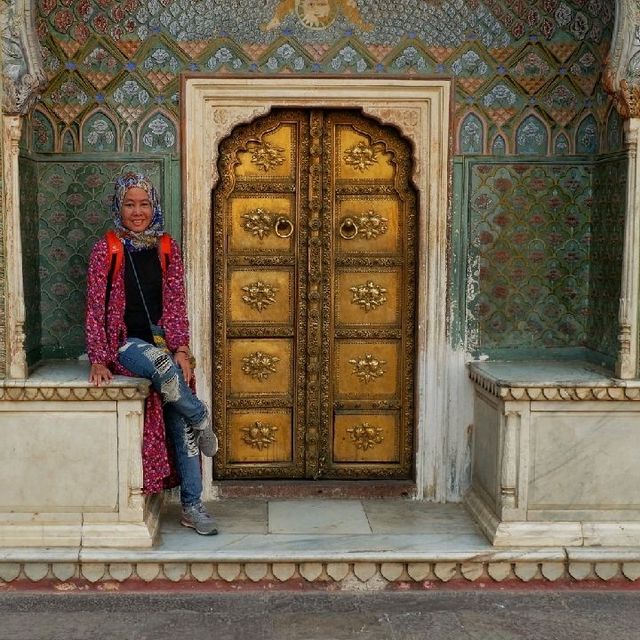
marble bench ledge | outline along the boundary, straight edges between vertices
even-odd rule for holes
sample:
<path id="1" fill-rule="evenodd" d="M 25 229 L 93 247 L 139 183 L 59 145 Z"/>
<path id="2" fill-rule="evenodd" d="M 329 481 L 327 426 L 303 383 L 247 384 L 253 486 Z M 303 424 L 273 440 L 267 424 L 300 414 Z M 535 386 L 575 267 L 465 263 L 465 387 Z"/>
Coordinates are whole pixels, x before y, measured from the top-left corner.
<path id="1" fill-rule="evenodd" d="M 117 376 L 110 384 L 97 387 L 89 383 L 89 362 L 68 360 L 43 362 L 27 379 L 0 381 L 0 440 L 11 458 L 0 477 L 0 548 L 25 547 L 65 547 L 150 548 L 158 531 L 161 496 L 143 496 L 142 450 L 144 402 L 149 392 L 149 382 L 138 378 Z"/>
<path id="2" fill-rule="evenodd" d="M 97 387 L 88 383 L 89 371 L 89 363 L 85 360 L 61 360 L 57 361 L 47 361 L 37 366 L 27 378 L 0 380 L 0 400 L 20 401 L 57 400 L 84 400 L 97 401 L 108 400 L 112 401 L 144 399 L 148 396 L 150 383 L 145 379 L 123 376 L 115 376 L 109 384 Z"/>
<path id="3" fill-rule="evenodd" d="M 545 401 L 574 400 L 614 401 L 627 400 L 640 401 L 640 380 L 621 380 L 612 376 L 610 372 L 591 363 L 580 361 L 564 361 L 533 360 L 529 361 L 508 361 L 472 362 L 468 364 L 470 378 L 476 384 L 490 394 L 503 400 Z"/>

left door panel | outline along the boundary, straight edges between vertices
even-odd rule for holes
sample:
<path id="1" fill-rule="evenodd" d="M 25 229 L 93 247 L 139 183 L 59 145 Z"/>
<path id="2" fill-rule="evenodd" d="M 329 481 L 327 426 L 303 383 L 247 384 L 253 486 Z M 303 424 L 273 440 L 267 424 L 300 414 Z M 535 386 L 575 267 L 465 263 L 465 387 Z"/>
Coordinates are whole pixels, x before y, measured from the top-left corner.
<path id="1" fill-rule="evenodd" d="M 301 140 L 308 138 L 308 125 L 302 112 L 281 112 L 236 129 L 222 144 L 219 168 L 221 181 L 215 192 L 213 205 L 214 251 L 214 353 L 224 355 L 226 361 L 214 363 L 215 396 L 219 399 L 214 406 L 215 420 L 225 434 L 216 461 L 216 478 L 267 477 L 304 477 L 304 426 L 305 422 L 304 377 L 304 344 L 299 344 L 306 334 L 305 294 L 306 280 L 306 207 L 300 196 L 307 192 L 305 162 L 299 151 Z"/>

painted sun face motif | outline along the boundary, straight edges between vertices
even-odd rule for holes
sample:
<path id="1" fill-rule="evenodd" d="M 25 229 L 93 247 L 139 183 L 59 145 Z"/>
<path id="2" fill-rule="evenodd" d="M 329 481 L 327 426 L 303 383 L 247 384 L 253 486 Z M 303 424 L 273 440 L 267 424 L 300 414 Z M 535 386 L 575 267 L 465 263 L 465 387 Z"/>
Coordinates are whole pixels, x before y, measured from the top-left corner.
<path id="1" fill-rule="evenodd" d="M 296 0 L 296 13 L 301 21 L 306 27 L 314 29 L 323 29 L 329 26 L 335 21 L 337 13 L 336 0 Z"/>
<path id="2" fill-rule="evenodd" d="M 371 31 L 375 26 L 364 21 L 357 4 L 357 0 L 280 0 L 273 17 L 268 23 L 262 25 L 262 29 L 268 31 L 277 28 L 285 17 L 293 12 L 304 26 L 309 29 L 325 29 L 333 24 L 340 13 L 350 22 L 364 31 Z"/>

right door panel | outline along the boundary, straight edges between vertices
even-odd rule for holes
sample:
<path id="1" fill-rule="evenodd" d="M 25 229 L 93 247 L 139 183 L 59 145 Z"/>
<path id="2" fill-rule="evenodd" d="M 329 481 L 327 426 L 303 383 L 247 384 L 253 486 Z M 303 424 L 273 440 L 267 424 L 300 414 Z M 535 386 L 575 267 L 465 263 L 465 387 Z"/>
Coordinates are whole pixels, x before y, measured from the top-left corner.
<path id="1" fill-rule="evenodd" d="M 370 119 L 351 111 L 329 111 L 324 118 L 324 181 L 323 269 L 327 300 L 324 317 L 326 346 L 325 377 L 327 381 L 323 436 L 326 434 L 323 476 L 334 478 L 410 478 L 413 462 L 413 395 L 415 255 L 415 193 L 410 183 L 411 158 L 408 146 L 393 129 L 381 126 Z"/>

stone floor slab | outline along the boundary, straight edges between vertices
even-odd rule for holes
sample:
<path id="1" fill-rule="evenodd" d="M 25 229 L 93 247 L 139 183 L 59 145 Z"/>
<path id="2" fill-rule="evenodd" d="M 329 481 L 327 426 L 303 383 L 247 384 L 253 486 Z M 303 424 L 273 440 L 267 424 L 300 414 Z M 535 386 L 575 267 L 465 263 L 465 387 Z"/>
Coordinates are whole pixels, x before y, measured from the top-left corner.
<path id="1" fill-rule="evenodd" d="M 280 500 L 269 502 L 268 509 L 269 524 L 268 529 L 270 534 L 321 534 L 325 535 L 346 534 L 372 534 L 361 500 Z"/>
<path id="2" fill-rule="evenodd" d="M 403 500 L 364 500 L 362 503 L 373 534 L 439 534 L 455 532 L 457 534 L 480 534 L 479 530 L 468 513 L 457 505 L 445 505 Z"/>

